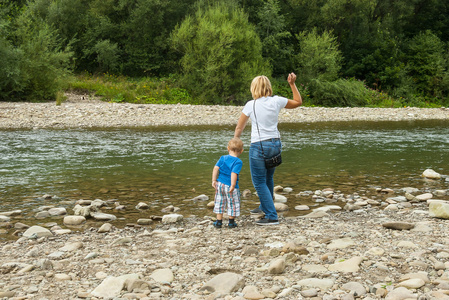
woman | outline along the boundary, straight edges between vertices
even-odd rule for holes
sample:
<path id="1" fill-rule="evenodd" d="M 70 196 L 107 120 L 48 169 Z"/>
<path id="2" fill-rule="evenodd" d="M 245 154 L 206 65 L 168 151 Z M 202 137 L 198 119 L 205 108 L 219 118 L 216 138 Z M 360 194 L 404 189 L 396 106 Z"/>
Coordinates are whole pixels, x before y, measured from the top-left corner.
<path id="1" fill-rule="evenodd" d="M 277 127 L 279 111 L 283 108 L 292 109 L 298 107 L 302 104 L 302 98 L 295 84 L 296 76 L 294 73 L 290 73 L 287 80 L 293 93 L 293 100 L 277 96 L 272 96 L 272 88 L 269 79 L 265 76 L 259 76 L 254 78 L 251 84 L 251 92 L 254 100 L 248 101 L 244 107 L 235 130 L 234 136 L 240 138 L 249 118 L 251 118 L 252 129 L 251 132 L 251 143 L 249 152 L 250 170 L 253 184 L 259 197 L 260 202 L 260 206 L 250 212 L 255 213 L 264 213 L 265 217 L 255 223 L 258 225 L 275 225 L 279 224 L 277 213 L 274 204 L 274 184 L 273 177 L 275 168 L 266 168 L 264 157 L 268 158 L 280 153 L 281 147 L 280 134 Z"/>

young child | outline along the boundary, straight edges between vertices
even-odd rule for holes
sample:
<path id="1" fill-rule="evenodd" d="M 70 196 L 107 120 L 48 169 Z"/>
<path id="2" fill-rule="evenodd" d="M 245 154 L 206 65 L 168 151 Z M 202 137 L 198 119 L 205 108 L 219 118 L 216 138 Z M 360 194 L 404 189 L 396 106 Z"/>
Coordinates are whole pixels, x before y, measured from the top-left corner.
<path id="1" fill-rule="evenodd" d="M 240 195 L 238 183 L 238 179 L 242 166 L 242 161 L 238 157 L 243 151 L 243 142 L 238 138 L 232 138 L 229 142 L 227 147 L 229 154 L 221 156 L 213 169 L 212 178 L 212 187 L 216 189 L 215 198 L 214 213 L 217 213 L 217 220 L 212 224 L 217 228 L 221 228 L 222 226 L 223 213 L 226 207 L 229 218 L 228 228 L 234 228 L 238 226 L 235 222 L 235 217 L 240 216 Z"/>

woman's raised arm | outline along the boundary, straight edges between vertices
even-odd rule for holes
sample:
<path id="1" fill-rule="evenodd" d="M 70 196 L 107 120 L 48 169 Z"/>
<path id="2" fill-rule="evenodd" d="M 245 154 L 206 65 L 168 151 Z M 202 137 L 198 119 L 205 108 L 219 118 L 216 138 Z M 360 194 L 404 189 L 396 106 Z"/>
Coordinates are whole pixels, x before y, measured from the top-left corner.
<path id="1" fill-rule="evenodd" d="M 299 92 L 295 83 L 296 79 L 296 74 L 292 73 L 290 73 L 287 80 L 289 84 L 293 94 L 293 100 L 289 99 L 287 104 L 285 107 L 285 108 L 290 109 L 296 108 L 302 105 L 302 98 Z"/>

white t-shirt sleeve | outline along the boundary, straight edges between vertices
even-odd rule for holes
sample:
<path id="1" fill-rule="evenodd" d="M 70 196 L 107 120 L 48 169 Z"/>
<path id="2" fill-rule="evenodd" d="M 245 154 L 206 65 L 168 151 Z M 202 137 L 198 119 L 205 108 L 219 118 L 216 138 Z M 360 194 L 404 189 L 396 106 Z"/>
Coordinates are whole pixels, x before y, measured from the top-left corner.
<path id="1" fill-rule="evenodd" d="M 251 116 L 253 109 L 253 102 L 256 100 L 251 100 L 247 102 L 244 107 L 242 111 L 242 113 L 249 117 Z"/>

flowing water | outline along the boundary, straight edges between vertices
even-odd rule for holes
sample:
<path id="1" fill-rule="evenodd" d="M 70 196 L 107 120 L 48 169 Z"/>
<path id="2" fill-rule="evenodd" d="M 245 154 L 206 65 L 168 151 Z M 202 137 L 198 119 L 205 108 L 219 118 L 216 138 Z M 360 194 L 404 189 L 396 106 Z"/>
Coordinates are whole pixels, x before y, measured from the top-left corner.
<path id="1" fill-rule="evenodd" d="M 195 197 L 202 194 L 208 195 L 212 201 L 214 192 L 211 186 L 211 174 L 213 166 L 220 155 L 226 154 L 227 141 L 233 136 L 233 127 L 171 127 L 88 130 L 0 130 L 0 212 L 19 209 L 23 211 L 21 218 L 27 223 L 42 223 L 50 220 L 36 220 L 32 217 L 40 207 L 49 205 L 66 207 L 70 211 L 75 201 L 81 199 L 98 199 L 115 201 L 127 207 L 122 211 L 110 210 L 125 223 L 153 215 L 162 215 L 161 209 L 169 205 L 180 207 L 182 214 L 213 215 L 212 211 L 206 208 L 207 201 L 191 201 Z M 312 204 L 312 198 L 294 196 L 303 191 L 333 188 L 344 193 L 374 194 L 377 187 L 397 189 L 404 187 L 415 187 L 421 189 L 449 189 L 449 184 L 443 180 L 434 181 L 422 179 L 421 174 L 428 167 L 442 174 L 449 174 L 449 121 L 421 121 L 416 122 L 337 122 L 306 124 L 280 124 L 283 144 L 283 163 L 276 171 L 274 184 L 292 188 L 293 192 L 287 195 L 290 210 L 286 215 L 296 215 L 301 213 L 293 209 L 296 204 Z M 242 138 L 246 148 L 241 157 L 245 164 L 240 177 L 240 188 L 253 190 L 248 163 L 249 131 L 247 127 Z M 257 206 L 257 196 L 242 200 L 242 212 L 246 213 Z M 151 207 L 146 211 L 139 211 L 134 208 L 138 202 L 148 203 Z M 53 195 L 52 199 L 43 199 L 44 194 Z"/>

